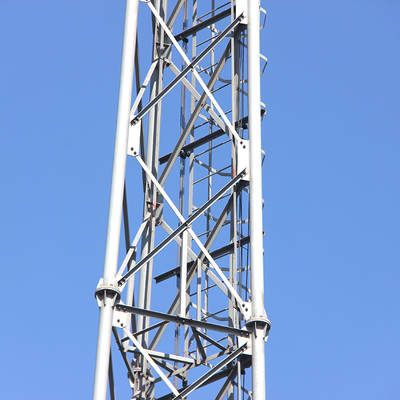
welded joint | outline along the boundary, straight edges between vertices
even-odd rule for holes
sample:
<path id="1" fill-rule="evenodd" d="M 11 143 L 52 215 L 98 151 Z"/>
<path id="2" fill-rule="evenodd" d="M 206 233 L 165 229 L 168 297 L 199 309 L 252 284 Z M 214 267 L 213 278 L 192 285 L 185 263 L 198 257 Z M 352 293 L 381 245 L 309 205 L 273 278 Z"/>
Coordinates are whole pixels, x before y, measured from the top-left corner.
<path id="1" fill-rule="evenodd" d="M 114 307 L 117 302 L 119 302 L 121 296 L 121 292 L 116 282 L 108 282 L 104 283 L 104 279 L 102 277 L 99 282 L 95 291 L 95 297 L 97 301 L 99 308 L 103 307 L 108 303 L 106 302 L 111 302 L 111 306 Z"/>

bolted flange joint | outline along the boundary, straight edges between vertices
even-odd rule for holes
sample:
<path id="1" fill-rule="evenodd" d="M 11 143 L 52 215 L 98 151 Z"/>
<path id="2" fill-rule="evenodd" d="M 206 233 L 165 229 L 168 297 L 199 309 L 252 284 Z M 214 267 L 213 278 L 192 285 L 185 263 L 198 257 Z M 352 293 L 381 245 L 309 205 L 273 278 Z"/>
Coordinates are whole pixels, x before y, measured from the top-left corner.
<path id="1" fill-rule="evenodd" d="M 119 302 L 121 295 L 121 293 L 118 287 L 118 286 L 111 284 L 104 284 L 102 279 L 101 278 L 95 292 L 95 297 L 98 303 L 98 306 L 101 307 L 106 305 L 106 302 L 112 302 L 111 306 L 114 307 L 115 304 Z"/>
<path id="2" fill-rule="evenodd" d="M 271 323 L 268 318 L 264 317 L 251 317 L 246 321 L 245 325 L 248 330 L 255 333 L 256 335 L 257 330 L 263 330 L 263 336 L 265 341 L 267 340 L 270 328 L 271 328 Z"/>

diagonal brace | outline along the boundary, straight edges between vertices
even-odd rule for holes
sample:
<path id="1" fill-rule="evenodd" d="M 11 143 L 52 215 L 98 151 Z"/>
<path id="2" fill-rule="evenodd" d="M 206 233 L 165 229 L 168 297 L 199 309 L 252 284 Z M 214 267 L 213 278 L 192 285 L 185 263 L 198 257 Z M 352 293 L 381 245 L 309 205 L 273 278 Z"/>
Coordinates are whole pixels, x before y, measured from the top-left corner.
<path id="1" fill-rule="evenodd" d="M 161 378 L 172 391 L 175 395 L 179 395 L 179 392 L 177 390 L 168 379 L 164 373 L 162 372 L 160 368 L 154 361 L 145 349 L 141 346 L 139 342 L 132 334 L 127 328 L 123 328 L 125 333 L 133 343 L 134 345 L 140 352 L 143 356 L 145 358 L 158 374 Z"/>
<path id="2" fill-rule="evenodd" d="M 122 286 L 129 278 L 141 268 L 176 237 L 190 226 L 191 223 L 196 219 L 207 209 L 213 204 L 227 191 L 232 187 L 245 175 L 245 170 L 234 178 L 201 207 L 186 220 L 181 215 L 172 202 L 170 204 L 176 214 L 180 216 L 181 224 L 172 234 L 165 239 L 146 256 L 125 274 L 118 282 L 118 286 Z M 137 156 L 136 158 L 160 192 L 165 194 L 166 201 L 170 199 L 169 198 L 164 191 L 158 182 L 148 169 L 148 168 L 143 162 L 141 158 Z M 192 232 L 190 232 L 191 236 Z"/>
<path id="3" fill-rule="evenodd" d="M 243 352 L 247 349 L 248 345 L 249 344 L 245 343 L 223 360 L 194 382 L 186 388 L 173 398 L 173 400 L 179 400 L 185 398 L 190 393 L 196 389 L 203 384 L 220 370 L 226 365 L 233 361 L 235 359 Z"/>

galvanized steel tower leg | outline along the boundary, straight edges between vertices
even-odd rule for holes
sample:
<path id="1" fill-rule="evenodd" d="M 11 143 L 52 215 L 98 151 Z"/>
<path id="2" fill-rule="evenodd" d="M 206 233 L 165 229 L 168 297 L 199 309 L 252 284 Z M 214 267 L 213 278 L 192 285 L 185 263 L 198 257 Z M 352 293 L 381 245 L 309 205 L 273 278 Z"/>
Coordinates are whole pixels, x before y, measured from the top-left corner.
<path id="1" fill-rule="evenodd" d="M 96 296 L 99 302 L 100 312 L 99 326 L 93 396 L 94 400 L 106 400 L 109 364 L 113 309 L 115 302 L 119 298 L 119 293 L 115 279 L 117 271 L 124 188 L 126 163 L 126 153 L 129 127 L 132 93 L 133 73 L 136 39 L 138 10 L 139 0 L 127 0 L 126 9 L 123 48 L 116 132 L 109 214 L 104 267 L 103 278 L 96 291 Z"/>
<path id="2" fill-rule="evenodd" d="M 248 0 L 248 91 L 249 113 L 249 135 L 250 157 L 250 215 L 251 277 L 252 311 L 251 319 L 246 324 L 252 331 L 252 378 L 253 400 L 262 400 L 266 399 L 265 374 L 265 330 L 268 321 L 264 309 L 264 281 L 263 248 L 262 206 L 261 143 L 260 100 L 260 17 L 259 0 Z"/>

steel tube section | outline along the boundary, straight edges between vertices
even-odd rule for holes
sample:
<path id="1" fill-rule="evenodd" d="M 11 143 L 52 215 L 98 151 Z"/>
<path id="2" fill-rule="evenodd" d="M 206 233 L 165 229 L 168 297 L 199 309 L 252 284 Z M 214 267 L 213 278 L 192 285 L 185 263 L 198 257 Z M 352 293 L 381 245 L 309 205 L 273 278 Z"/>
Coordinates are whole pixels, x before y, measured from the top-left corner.
<path id="1" fill-rule="evenodd" d="M 186 1 L 187 0 L 179 0 L 175 5 L 175 6 L 168 20 L 167 25 L 170 28 L 168 29 L 172 29 L 174 23 L 182 7 Z"/>
<path id="2" fill-rule="evenodd" d="M 208 19 L 191 27 L 176 35 L 175 34 L 175 39 L 178 41 L 182 40 L 190 36 L 191 36 L 201 30 L 208 27 L 225 18 L 231 15 L 231 9 L 229 8 L 220 13 L 216 15 L 215 15 Z"/>
<path id="3" fill-rule="evenodd" d="M 141 101 L 145 91 L 157 65 L 159 60 L 155 60 L 152 64 L 143 83 L 140 87 L 140 89 L 137 95 L 133 105 L 131 109 L 131 113 L 132 115 L 137 111 L 139 104 Z"/>
<path id="4" fill-rule="evenodd" d="M 127 367 L 127 371 L 129 379 L 133 382 L 134 380 L 134 374 L 129 360 L 126 354 L 126 352 L 122 343 L 119 335 L 116 328 L 114 327 L 113 326 L 112 330 L 119 349 L 121 355 L 126 367 Z"/>
<path id="5" fill-rule="evenodd" d="M 106 400 L 107 392 L 108 373 L 109 365 L 110 347 L 111 339 L 112 309 L 111 298 L 110 301 L 105 301 L 105 304 L 100 309 L 99 327 L 97 348 L 96 363 L 94 386 L 93 400 Z"/>
<path id="6" fill-rule="evenodd" d="M 115 278 L 117 270 L 123 199 L 126 163 L 126 154 L 129 126 L 132 95 L 133 76 L 136 40 L 138 10 L 139 0 L 127 0 L 126 7 L 120 85 L 113 166 L 109 213 L 103 279 L 104 286 L 110 284 L 115 285 Z M 105 299 L 100 308 L 99 326 L 93 396 L 93 400 L 106 400 L 107 394 L 107 381 L 109 362 L 113 309 L 113 303 L 105 294 Z"/>
<path id="7" fill-rule="evenodd" d="M 231 388 L 232 387 L 234 380 L 235 379 L 238 371 L 233 368 L 229 374 L 227 378 L 216 397 L 215 400 L 222 400 L 226 394 L 230 387 Z M 240 362 L 238 360 L 238 366 Z"/>
<path id="8" fill-rule="evenodd" d="M 182 240 L 180 260 L 181 260 L 180 271 L 180 316 L 185 318 L 186 312 L 186 289 L 187 267 L 187 250 L 188 234 L 187 230 L 182 232 Z"/>
<path id="9" fill-rule="evenodd" d="M 265 319 L 264 300 L 263 242 L 262 209 L 261 139 L 260 102 L 260 7 L 259 0 L 248 0 L 248 93 L 249 115 L 249 141 L 250 163 L 250 231 L 251 265 L 250 275 L 252 298 L 252 319 Z M 265 400 L 266 396 L 265 377 L 265 346 L 263 329 L 259 329 L 260 325 L 256 321 L 253 325 L 252 340 L 252 388 L 254 400 Z"/>

